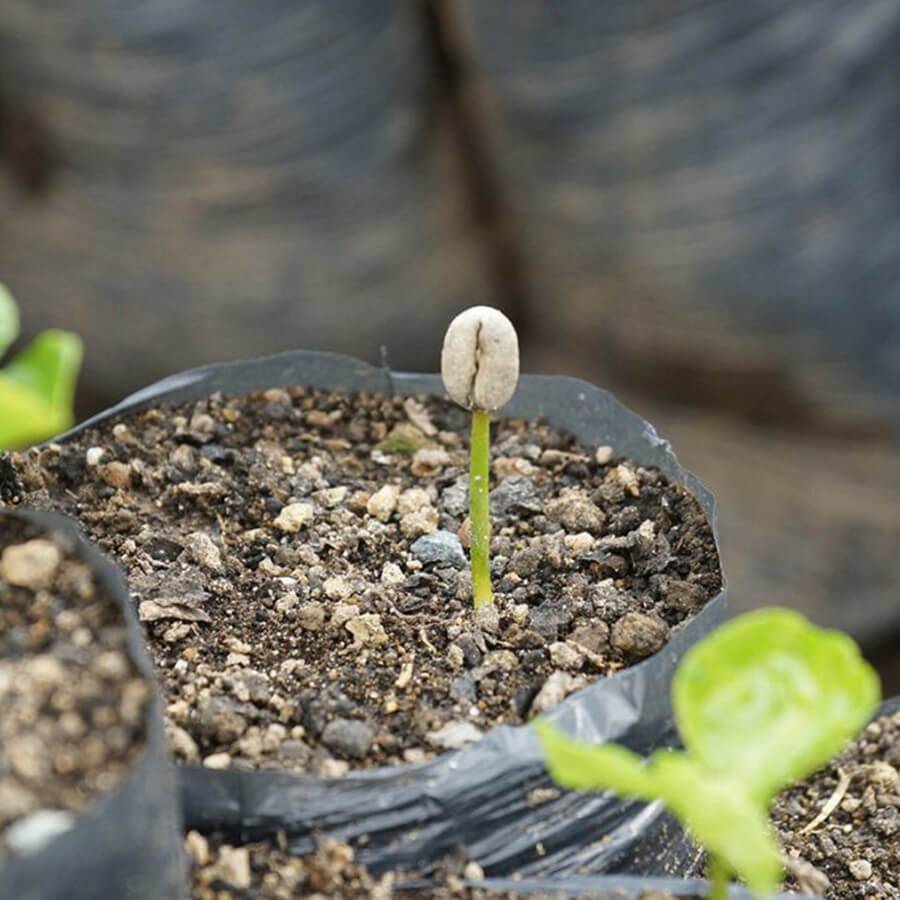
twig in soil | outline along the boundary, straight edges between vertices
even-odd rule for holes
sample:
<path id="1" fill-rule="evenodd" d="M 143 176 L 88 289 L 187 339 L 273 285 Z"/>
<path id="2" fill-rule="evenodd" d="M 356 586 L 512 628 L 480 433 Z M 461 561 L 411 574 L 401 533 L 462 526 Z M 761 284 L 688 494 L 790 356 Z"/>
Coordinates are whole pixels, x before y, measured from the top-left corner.
<path id="1" fill-rule="evenodd" d="M 395 682 L 395 686 L 399 689 L 404 689 L 411 681 L 413 670 L 414 660 L 411 659 L 404 664 L 400 673 Z"/>
<path id="2" fill-rule="evenodd" d="M 837 807 L 843 799 L 850 784 L 851 775 L 838 768 L 839 782 L 835 790 L 816 817 L 812 820 L 797 833 L 801 835 L 811 832 L 825 821 Z"/>
<path id="3" fill-rule="evenodd" d="M 437 655 L 438 651 L 430 641 L 428 638 L 427 633 L 425 626 L 421 626 L 419 630 L 419 637 L 422 642 L 432 653 Z"/>

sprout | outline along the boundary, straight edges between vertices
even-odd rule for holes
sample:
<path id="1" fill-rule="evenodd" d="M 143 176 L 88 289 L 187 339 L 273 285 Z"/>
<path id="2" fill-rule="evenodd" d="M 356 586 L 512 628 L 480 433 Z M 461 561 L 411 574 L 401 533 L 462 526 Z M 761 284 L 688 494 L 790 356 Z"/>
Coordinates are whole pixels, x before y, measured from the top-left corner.
<path id="1" fill-rule="evenodd" d="M 725 900 L 728 881 L 737 874 L 758 894 L 773 892 L 781 876 L 780 854 L 766 816 L 772 799 L 782 789 L 820 769 L 868 721 L 881 696 L 878 678 L 846 634 L 818 629 L 793 610 L 765 608 L 732 620 L 693 647 L 681 662 L 672 685 L 673 712 L 686 751 L 657 750 L 647 763 L 626 748 L 613 744 L 595 746 L 570 739 L 545 721 L 535 723 L 549 772 L 558 784 L 576 790 L 609 790 L 645 801 L 662 800 L 707 849 L 712 899 Z"/>
<path id="2" fill-rule="evenodd" d="M 0 371 L 0 450 L 15 449 L 49 438 L 70 426 L 74 419 L 72 408 L 76 382 L 82 355 L 80 338 L 69 332 L 51 329 L 41 333 Z M 18 336 L 19 326 L 18 310 L 10 292 L 0 283 L 0 356 Z"/>
<path id="3" fill-rule="evenodd" d="M 493 600 L 490 573 L 489 465 L 490 413 L 506 403 L 514 394 L 519 372 L 518 340 L 514 326 L 503 313 L 490 307 L 478 306 L 464 311 L 452 321 L 445 335 L 442 353 L 441 368 L 445 388 L 452 400 L 472 412 L 469 500 L 471 528 L 471 561 L 474 604 L 476 608 Z"/>

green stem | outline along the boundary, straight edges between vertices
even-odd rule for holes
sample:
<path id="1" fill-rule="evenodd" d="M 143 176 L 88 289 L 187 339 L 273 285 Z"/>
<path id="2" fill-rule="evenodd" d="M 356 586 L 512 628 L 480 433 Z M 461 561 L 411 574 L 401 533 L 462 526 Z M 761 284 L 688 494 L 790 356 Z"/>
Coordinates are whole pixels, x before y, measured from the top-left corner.
<path id="1" fill-rule="evenodd" d="M 726 900 L 728 891 L 728 887 L 730 880 L 730 874 L 727 867 L 720 858 L 714 855 L 710 854 L 708 859 L 707 868 L 707 875 L 711 884 L 709 900 Z"/>
<path id="2" fill-rule="evenodd" d="M 471 438 L 470 483 L 471 563 L 474 605 L 476 609 L 483 604 L 493 602 L 490 569 L 489 462 L 490 432 L 490 417 L 488 412 L 473 408 Z"/>

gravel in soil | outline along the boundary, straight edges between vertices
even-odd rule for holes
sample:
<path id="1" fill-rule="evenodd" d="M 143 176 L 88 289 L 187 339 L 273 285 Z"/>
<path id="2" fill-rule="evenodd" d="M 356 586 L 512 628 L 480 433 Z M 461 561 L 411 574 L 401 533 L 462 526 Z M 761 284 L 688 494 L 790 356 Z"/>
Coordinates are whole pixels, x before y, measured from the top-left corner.
<path id="1" fill-rule="evenodd" d="M 607 675 L 659 651 L 676 628 L 716 594 L 722 582 L 712 532 L 695 498 L 654 470 L 615 457 L 612 447 L 579 448 L 571 437 L 545 425 L 500 418 L 492 427 L 492 567 L 497 603 L 473 613 L 468 565 L 467 474 L 468 413 L 441 400 L 338 394 L 295 388 L 151 409 L 84 432 L 71 442 L 12 455 L 0 465 L 0 495 L 8 501 L 64 510 L 80 519 L 93 539 L 123 562 L 165 689 L 170 740 L 178 758 L 212 767 L 296 769 L 337 776 L 351 768 L 427 760 L 443 750 L 465 746 L 495 724 L 521 722 L 598 677 Z"/>
<path id="2" fill-rule="evenodd" d="M 206 837 L 190 831 L 185 840 L 186 852 L 191 864 L 188 900 L 292 900 L 301 896 L 314 900 L 486 900 L 579 900 L 579 896 L 557 892 L 520 893 L 479 888 L 476 884 L 485 877 L 481 867 L 462 858 L 448 860 L 429 879 L 429 887 L 411 888 L 403 886 L 423 880 L 419 874 L 412 872 L 390 872 L 376 877 L 355 861 L 353 848 L 341 842 L 323 842 L 315 853 L 304 857 L 291 856 L 276 844 L 264 842 L 233 846 L 216 836 Z M 673 900 L 668 894 L 646 893 L 645 900 Z M 596 894 L 583 894 L 585 899 Z"/>
<path id="3" fill-rule="evenodd" d="M 876 720 L 840 755 L 816 775 L 784 792 L 774 805 L 773 818 L 793 870 L 806 880 L 806 886 L 830 900 L 861 900 L 865 898 L 900 898 L 900 712 Z M 797 875 L 792 875 L 786 884 L 788 890 L 799 887 Z M 833 805 L 832 810 L 822 820 L 821 813 Z"/>
<path id="4" fill-rule="evenodd" d="M 76 816 L 90 807 L 98 795 L 115 788 L 125 777 L 144 744 L 144 715 L 149 696 L 148 686 L 134 666 L 126 650 L 126 628 L 118 610 L 94 580 L 90 567 L 75 556 L 66 538 L 0 517 L 0 854 L 33 851 L 74 824 Z"/>

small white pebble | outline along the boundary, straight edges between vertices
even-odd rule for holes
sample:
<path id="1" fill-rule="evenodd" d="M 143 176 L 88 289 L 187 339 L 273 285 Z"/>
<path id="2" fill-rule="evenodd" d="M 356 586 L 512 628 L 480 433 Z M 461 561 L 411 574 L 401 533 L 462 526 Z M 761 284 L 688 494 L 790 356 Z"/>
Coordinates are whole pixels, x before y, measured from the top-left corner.
<path id="1" fill-rule="evenodd" d="M 867 860 L 863 859 L 852 860 L 848 865 L 848 869 L 852 877 L 858 881 L 864 881 L 871 877 L 873 872 L 871 863 Z"/>
<path id="2" fill-rule="evenodd" d="M 203 765 L 208 768 L 222 770 L 230 768 L 231 764 L 231 757 L 226 751 L 209 755 L 203 759 Z"/>
<path id="3" fill-rule="evenodd" d="M 479 882 L 484 880 L 484 870 L 476 861 L 470 861 L 465 867 L 463 872 L 464 876 L 468 881 Z"/>
<path id="4" fill-rule="evenodd" d="M 382 568 L 381 577 L 381 583 L 387 586 L 395 586 L 403 583 L 405 579 L 402 569 L 396 563 L 390 562 L 386 562 Z"/>

